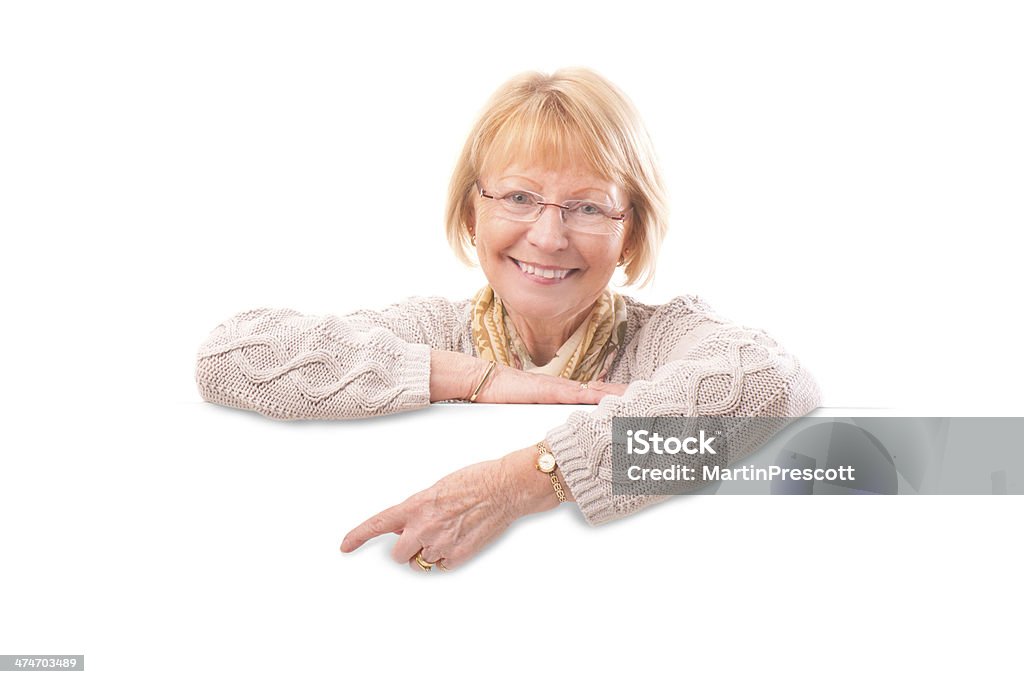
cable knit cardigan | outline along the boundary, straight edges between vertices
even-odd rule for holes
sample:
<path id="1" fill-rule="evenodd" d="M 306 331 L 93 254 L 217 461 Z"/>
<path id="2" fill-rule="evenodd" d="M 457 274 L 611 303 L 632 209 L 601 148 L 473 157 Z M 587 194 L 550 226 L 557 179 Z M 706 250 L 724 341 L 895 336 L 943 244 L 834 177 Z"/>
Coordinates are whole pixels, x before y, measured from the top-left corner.
<path id="1" fill-rule="evenodd" d="M 430 350 L 437 349 L 477 355 L 471 337 L 470 300 L 454 302 L 438 297 L 415 297 L 380 311 L 363 310 L 344 316 L 309 316 L 287 309 L 255 309 L 238 314 L 218 326 L 197 352 L 196 382 L 203 398 L 209 402 L 256 411 L 276 419 L 341 419 L 379 416 L 429 406 Z M 612 417 L 680 415 L 798 417 L 820 405 L 819 389 L 809 373 L 762 330 L 740 327 L 716 315 L 699 297 L 685 295 L 662 305 L 648 305 L 625 296 L 628 311 L 625 344 L 615 361 L 606 380 L 630 385 L 624 395 L 605 397 L 596 408 L 574 412 L 565 423 L 549 431 L 545 438 L 587 522 L 596 525 L 628 514 L 667 497 L 612 495 Z"/>

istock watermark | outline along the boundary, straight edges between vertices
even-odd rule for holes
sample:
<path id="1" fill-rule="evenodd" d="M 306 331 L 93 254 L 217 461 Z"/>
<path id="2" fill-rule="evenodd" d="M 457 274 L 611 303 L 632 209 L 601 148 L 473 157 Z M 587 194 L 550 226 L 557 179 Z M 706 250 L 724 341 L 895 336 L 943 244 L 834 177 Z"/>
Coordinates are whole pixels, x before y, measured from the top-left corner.
<path id="1" fill-rule="evenodd" d="M 674 455 L 679 453 L 694 454 L 716 454 L 712 444 L 716 437 L 708 437 L 704 431 L 700 429 L 699 436 L 679 437 L 673 435 L 665 438 L 656 432 L 652 432 L 648 430 L 630 430 L 626 430 L 627 440 L 627 453 L 631 455 L 647 455 L 653 448 L 653 453 Z"/>
<path id="2" fill-rule="evenodd" d="M 1024 439 L 1024 418 L 870 417 L 835 418 L 673 417 L 613 418 L 612 486 L 615 495 L 717 494 L 1024 494 L 1024 456 L 1017 454 Z"/>

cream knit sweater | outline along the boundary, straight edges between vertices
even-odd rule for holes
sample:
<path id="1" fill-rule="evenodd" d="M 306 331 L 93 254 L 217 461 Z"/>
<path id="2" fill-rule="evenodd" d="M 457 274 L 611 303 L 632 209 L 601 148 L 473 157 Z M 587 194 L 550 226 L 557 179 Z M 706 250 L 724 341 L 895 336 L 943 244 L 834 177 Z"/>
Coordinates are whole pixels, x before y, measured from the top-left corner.
<path id="1" fill-rule="evenodd" d="M 286 309 L 258 309 L 240 313 L 218 326 L 198 351 L 196 377 L 199 390 L 205 401 L 251 410 L 277 419 L 340 419 L 378 416 L 429 406 L 430 350 L 435 349 L 477 355 L 471 339 L 470 300 L 453 302 L 437 297 L 416 297 L 379 311 L 363 310 L 344 316 L 310 316 Z M 608 382 L 630 384 L 624 395 L 605 397 L 596 408 L 574 412 L 567 421 L 545 435 L 564 477 L 588 523 L 597 524 L 627 515 L 666 497 L 612 495 L 611 476 L 611 422 L 613 416 L 743 416 L 798 417 L 819 406 L 819 389 L 809 373 L 762 330 L 741 327 L 719 317 L 697 296 L 684 296 L 655 307 L 627 297 L 627 339 L 609 372 Z M 524 434 L 524 444 L 535 439 Z"/>

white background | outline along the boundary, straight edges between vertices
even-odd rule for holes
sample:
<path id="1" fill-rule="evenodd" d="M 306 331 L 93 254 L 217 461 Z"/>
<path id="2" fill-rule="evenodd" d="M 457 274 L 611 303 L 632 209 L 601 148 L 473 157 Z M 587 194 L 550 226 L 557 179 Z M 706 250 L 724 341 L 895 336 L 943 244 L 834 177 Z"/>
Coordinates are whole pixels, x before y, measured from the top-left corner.
<path id="1" fill-rule="evenodd" d="M 584 64 L 609 77 L 631 96 L 649 125 L 671 193 L 674 219 L 655 286 L 633 294 L 652 303 L 695 292 L 733 320 L 768 330 L 814 371 L 830 408 L 869 407 L 926 415 L 1022 415 L 1017 236 L 1024 227 L 1023 22 L 1015 2 L 703 3 L 486 3 L 356 6 L 333 3 L 9 3 L 0 7 L 0 226 L 2 233 L 4 420 L 0 457 L 0 653 L 85 653 L 85 681 L 338 681 L 359 678 L 474 682 L 481 678 L 597 679 L 782 677 L 795 680 L 1019 678 L 1010 658 L 1022 603 L 1018 497 L 823 498 L 706 497 L 678 500 L 602 528 L 589 529 L 571 506 L 518 523 L 474 562 L 447 576 L 419 575 L 389 560 L 390 539 L 343 557 L 336 548 L 347 529 L 459 467 L 530 444 L 569 414 L 569 407 L 440 407 L 375 422 L 288 424 L 201 403 L 192 378 L 195 348 L 218 323 L 242 308 L 284 306 L 311 313 L 340 313 L 420 295 L 471 296 L 483 277 L 455 262 L 442 235 L 447 178 L 475 115 L 495 87 L 518 71 Z"/>

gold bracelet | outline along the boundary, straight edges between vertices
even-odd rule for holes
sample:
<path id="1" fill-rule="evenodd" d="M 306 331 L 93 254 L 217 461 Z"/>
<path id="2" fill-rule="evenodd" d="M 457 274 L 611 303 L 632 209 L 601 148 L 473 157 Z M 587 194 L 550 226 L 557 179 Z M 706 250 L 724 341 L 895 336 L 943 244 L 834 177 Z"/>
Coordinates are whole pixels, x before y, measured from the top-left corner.
<path id="1" fill-rule="evenodd" d="M 483 386 L 491 374 L 495 367 L 496 363 L 495 361 L 491 361 L 482 378 L 471 395 L 468 401 L 471 403 L 475 402 Z"/>

